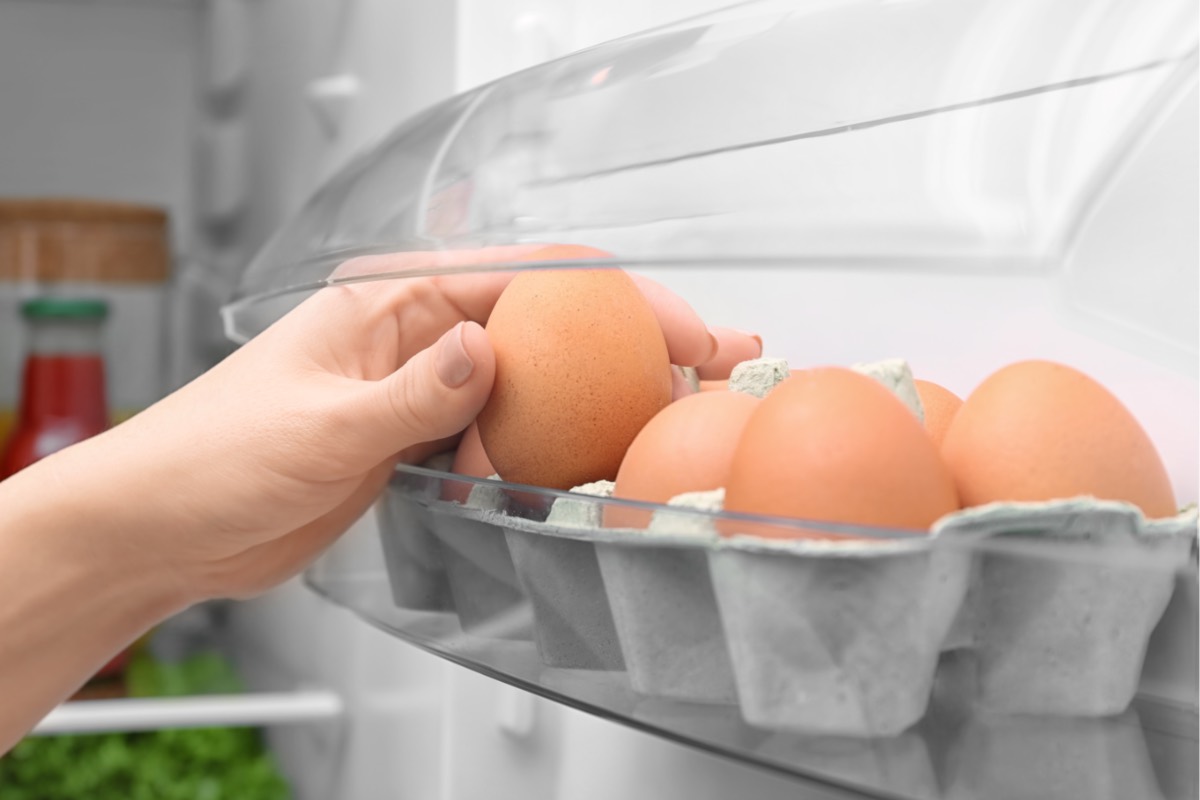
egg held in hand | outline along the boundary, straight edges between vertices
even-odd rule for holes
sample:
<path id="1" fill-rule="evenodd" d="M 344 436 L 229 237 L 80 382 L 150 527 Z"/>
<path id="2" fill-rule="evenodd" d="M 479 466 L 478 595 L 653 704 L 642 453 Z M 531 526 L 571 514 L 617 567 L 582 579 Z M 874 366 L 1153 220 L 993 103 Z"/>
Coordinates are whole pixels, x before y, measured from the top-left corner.
<path id="1" fill-rule="evenodd" d="M 921 423 L 893 393 L 871 377 L 838 366 L 799 371 L 781 383 L 763 400 L 746 425 L 733 457 L 724 510 L 728 511 L 881 528 L 927 531 L 938 518 L 959 508 L 952 477 Z M 794 528 L 723 519 L 720 528 L 723 535 L 748 534 L 771 538 L 842 538 L 841 534 L 814 528 Z"/>
<path id="2" fill-rule="evenodd" d="M 1177 511 L 1170 480 L 1157 450 L 1134 416 L 1113 394 L 1093 379 L 1070 366 L 1035 360 L 1015 363 L 994 372 L 970 394 L 953 419 L 942 446 L 943 456 L 953 473 L 963 504 L 970 507 L 996 501 L 1041 501 L 1086 496 L 1132 503 L 1152 518 L 1173 516 Z"/>
<path id="3" fill-rule="evenodd" d="M 657 503 L 664 503 L 682 493 L 723 488 L 727 482 L 734 452 L 745 425 L 760 403 L 758 399 L 746 394 L 727 392 L 702 392 L 673 402 L 657 414 L 638 434 L 626 452 L 615 481 L 614 497 Z M 652 515 L 646 510 L 614 505 L 605 509 L 604 522 L 606 527 L 646 528 Z"/>
<path id="4" fill-rule="evenodd" d="M 631 278 L 620 269 L 566 269 L 529 271 L 515 277 L 498 300 L 485 327 L 496 355 L 496 376 L 491 396 L 477 419 L 483 447 L 502 480 L 564 490 L 597 480 L 614 479 L 628 446 L 644 425 L 672 400 L 672 375 L 665 340 L 653 310 Z M 579 248 L 553 248 L 574 254 Z"/>

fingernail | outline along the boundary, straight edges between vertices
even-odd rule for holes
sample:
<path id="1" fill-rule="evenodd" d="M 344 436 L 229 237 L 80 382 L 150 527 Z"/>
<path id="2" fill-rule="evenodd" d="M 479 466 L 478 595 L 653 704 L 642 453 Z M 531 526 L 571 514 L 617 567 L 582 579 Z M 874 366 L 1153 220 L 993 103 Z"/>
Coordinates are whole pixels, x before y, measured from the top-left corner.
<path id="1" fill-rule="evenodd" d="M 719 349 L 719 341 L 713 333 L 709 330 L 707 331 L 710 342 L 710 351 L 708 356 L 705 360 L 705 362 L 715 357 Z"/>
<path id="2" fill-rule="evenodd" d="M 759 354 L 762 355 L 763 340 L 760 335 L 737 329 L 730 329 L 737 333 L 752 339 L 756 342 L 759 348 Z"/>
<path id="3" fill-rule="evenodd" d="M 459 323 L 441 338 L 435 358 L 435 371 L 443 383 L 450 388 L 456 388 L 464 384 L 473 372 L 474 364 L 466 350 L 463 339 L 465 323 Z"/>

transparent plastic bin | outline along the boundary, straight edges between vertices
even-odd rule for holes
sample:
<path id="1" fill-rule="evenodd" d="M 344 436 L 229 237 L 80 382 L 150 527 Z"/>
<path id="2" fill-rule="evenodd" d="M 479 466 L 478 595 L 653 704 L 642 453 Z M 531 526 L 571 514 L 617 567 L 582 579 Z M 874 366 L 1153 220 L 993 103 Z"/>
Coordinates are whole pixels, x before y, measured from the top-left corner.
<path id="1" fill-rule="evenodd" d="M 628 583 L 604 581 L 600 597 L 581 589 L 596 614 L 622 619 L 631 600 L 663 630 L 685 628 L 724 659 L 694 659 L 691 673 L 675 683 L 654 680 L 660 663 L 629 657 L 645 639 L 629 639 L 630 625 L 616 625 L 625 668 L 603 660 L 611 644 L 605 633 L 570 623 L 570 605 L 524 600 L 512 608 L 496 607 L 497 618 L 532 618 L 534 636 L 522 642 L 472 634 L 463 620 L 443 611 L 418 611 L 395 603 L 404 575 L 388 571 L 370 540 L 345 540 L 306 576 L 310 587 L 382 628 L 434 653 L 573 706 L 803 779 L 852 788 L 871 797 L 991 797 L 1007 788 L 1021 796 L 1120 797 L 1119 787 L 1166 786 L 1162 798 L 1182 798 L 1195 784 L 1196 713 L 1186 698 L 1159 696 L 1143 667 L 1150 641 L 1195 636 L 1185 617 L 1162 615 L 1179 579 L 1196 582 L 1196 513 L 1149 522 L 1127 504 L 1089 500 L 997 505 L 948 514 L 930 535 L 755 517 L 754 524 L 855 534 L 841 541 L 775 541 L 695 535 L 696 523 L 747 520 L 747 516 L 669 507 L 469 478 L 415 466 L 399 466 L 387 492 L 386 506 L 424 505 L 431 487 L 494 490 L 544 498 L 545 504 L 513 503 L 485 517 L 496 543 L 568 541 L 622 554 L 639 565 L 649 586 L 657 569 L 670 587 L 679 564 L 637 557 L 666 547 L 702 560 L 711 571 L 716 604 L 683 605 L 696 591 L 627 594 Z M 564 527 L 549 520 L 554 502 L 667 511 L 680 523 L 677 531 Z M 541 586 L 574 586 L 580 569 L 577 554 L 551 547 L 535 561 Z M 434 529 L 481 512 L 451 501 L 433 521 Z M 732 670 L 734 692 L 714 703 L 712 686 L 721 686 Z M 570 649 L 590 646 L 587 658 Z"/>
<path id="2" fill-rule="evenodd" d="M 905 357 L 915 372 L 964 396 L 994 369 L 1028 357 L 1066 362 L 1097 378 L 1128 406 L 1161 452 L 1181 506 L 1195 501 L 1200 478 L 1200 282 L 1194 157 L 1198 8 L 1185 0 L 913 0 L 898 2 L 778 0 L 748 3 L 599 46 L 491 83 L 426 110 L 335 175 L 250 263 L 224 316 L 228 336 L 245 342 L 315 292 L 386 289 L 393 281 L 454 281 L 459 274 L 536 268 L 521 259 L 539 244 L 580 244 L 613 252 L 612 265 L 653 276 L 690 302 L 709 323 L 754 331 L 794 368 Z M 524 502 L 482 510 L 448 500 L 475 486 L 561 501 L 563 494 L 399 466 L 380 508 L 386 558 L 318 563 L 308 578 L 313 588 L 399 636 L 464 665 L 605 716 L 803 778 L 881 797 L 972 797 L 1006 791 L 1058 797 L 1095 796 L 1068 776 L 1101 769 L 1105 750 L 1144 741 L 1151 758 L 1130 760 L 1134 788 L 1157 783 L 1166 799 L 1196 794 L 1196 516 L 1147 523 L 1130 507 L 1063 503 L 966 511 L 941 521 L 930 534 L 853 530 L 856 546 L 769 545 L 740 538 L 639 542 L 630 531 L 561 530 Z M 1057 766 L 1022 744 L 1023 732 L 1075 742 Z M 1023 718 L 1032 710 L 1048 712 L 1044 726 Z M 596 266 L 539 261 L 536 269 Z M 696 646 L 693 672 L 678 655 Z"/>

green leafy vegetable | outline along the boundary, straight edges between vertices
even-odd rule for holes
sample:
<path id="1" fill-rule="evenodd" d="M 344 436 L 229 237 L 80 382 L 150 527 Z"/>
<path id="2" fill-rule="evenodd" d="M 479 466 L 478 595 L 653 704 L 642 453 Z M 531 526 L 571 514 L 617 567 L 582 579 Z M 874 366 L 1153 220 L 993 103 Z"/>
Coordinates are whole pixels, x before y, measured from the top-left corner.
<path id="1" fill-rule="evenodd" d="M 246 728 L 172 729 L 152 732 L 26 738 L 0 761 L 0 797 L 4 800 L 225 800 L 284 800 L 290 793 L 256 730 Z M 215 654 L 201 654 L 175 664 L 162 664 L 143 654 L 134 658 L 127 668 L 126 681 L 131 695 L 145 697 L 237 692 L 242 687 L 227 662 Z"/>

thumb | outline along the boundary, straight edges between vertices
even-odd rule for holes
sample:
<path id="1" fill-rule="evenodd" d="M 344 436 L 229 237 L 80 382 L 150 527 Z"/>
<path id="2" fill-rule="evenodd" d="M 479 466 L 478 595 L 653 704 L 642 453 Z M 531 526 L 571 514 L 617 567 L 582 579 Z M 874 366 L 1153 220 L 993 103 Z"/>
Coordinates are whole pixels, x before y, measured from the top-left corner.
<path id="1" fill-rule="evenodd" d="M 415 355 L 399 369 L 375 385 L 375 435 L 368 445 L 382 461 L 413 445 L 450 436 L 466 428 L 483 407 L 491 391 L 495 373 L 495 356 L 486 333 L 476 322 L 464 322 L 456 325 L 431 346 Z"/>

